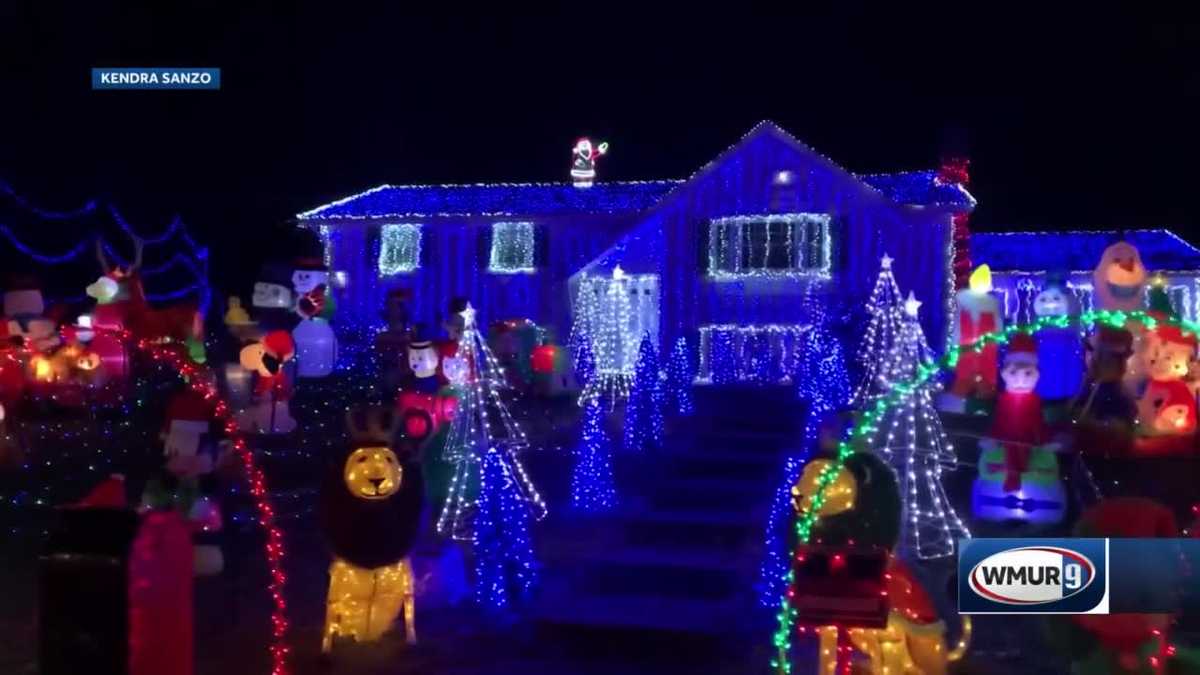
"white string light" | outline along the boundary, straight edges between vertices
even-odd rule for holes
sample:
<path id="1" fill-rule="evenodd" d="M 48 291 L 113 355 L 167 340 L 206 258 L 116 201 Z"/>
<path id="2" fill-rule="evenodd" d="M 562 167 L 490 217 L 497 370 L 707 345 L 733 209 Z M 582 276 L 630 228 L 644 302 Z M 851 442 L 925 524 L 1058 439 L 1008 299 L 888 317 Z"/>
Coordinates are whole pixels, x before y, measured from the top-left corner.
<path id="1" fill-rule="evenodd" d="M 535 230 L 533 222 L 497 222 L 492 225 L 492 234 L 490 251 L 489 272 L 509 274 L 531 273 L 535 272 Z"/>
<path id="2" fill-rule="evenodd" d="M 852 404 L 859 408 L 869 400 L 889 390 L 893 382 L 886 374 L 896 366 L 885 365 L 897 356 L 895 348 L 904 321 L 901 304 L 901 293 L 892 272 L 893 259 L 885 253 L 881 258 L 879 275 L 867 303 L 866 310 L 870 317 L 857 357 L 862 373 L 862 377 L 852 396 Z"/>
<path id="3" fill-rule="evenodd" d="M 869 436 L 870 447 L 897 470 L 904 502 L 900 549 L 914 553 L 920 560 L 953 555 L 957 539 L 970 538 L 970 533 L 952 506 L 942 484 L 942 467 L 956 467 L 957 457 L 933 404 L 933 394 L 937 387 L 935 380 L 904 392 L 902 397 L 883 414 Z M 911 293 L 904 305 L 904 318 L 899 337 L 884 364 L 882 376 L 888 382 L 914 381 L 919 367 L 932 367 L 933 356 L 917 318 L 920 304 Z"/>
<path id="4" fill-rule="evenodd" d="M 659 300 L 657 275 L 629 275 L 616 265 L 610 275 L 586 275 L 581 279 L 576 300 L 574 340 L 587 339 L 591 345 L 596 367 L 595 375 L 586 383 L 579 400 L 581 407 L 596 399 L 607 400 L 611 410 L 617 401 L 628 397 L 642 337 L 648 334 L 655 345 L 658 340 L 658 320 Z"/>
<path id="5" fill-rule="evenodd" d="M 384 224 L 380 232 L 380 248 L 378 260 L 378 272 L 380 276 L 388 276 L 416 271 L 420 266 L 421 248 L 421 225 L 412 223 Z"/>
<path id="6" fill-rule="evenodd" d="M 788 383 L 801 361 L 802 335 L 811 328 L 805 324 L 762 324 L 756 325 L 711 324 L 700 327 L 700 348 L 696 384 L 712 384 L 718 377 L 718 370 L 729 375 L 732 382 Z M 715 354 L 717 344 L 728 340 L 729 352 Z"/>
<path id="7" fill-rule="evenodd" d="M 732 280 L 755 277 L 829 278 L 831 259 L 830 215 L 814 213 L 787 213 L 728 217 L 711 220 L 709 224 L 708 275 L 715 280 Z M 783 224 L 785 235 L 783 239 L 772 241 L 772 227 Z"/>
<path id="8" fill-rule="evenodd" d="M 527 437 L 513 418 L 501 398 L 500 391 L 505 380 L 505 373 L 479 332 L 475 320 L 475 310 L 470 304 L 460 313 L 465 323 L 459 343 L 459 355 L 467 365 L 467 380 L 458 401 L 458 407 L 447 434 L 444 457 L 456 465 L 446 502 L 436 525 L 440 533 L 461 540 L 471 540 L 473 536 L 471 520 L 476 510 L 478 497 L 469 495 L 470 487 L 479 483 L 481 462 L 485 452 L 491 449 L 498 451 L 514 477 L 522 500 L 528 504 L 534 517 L 539 520 L 547 514 L 547 507 L 518 458 L 517 453 L 529 447 Z"/>

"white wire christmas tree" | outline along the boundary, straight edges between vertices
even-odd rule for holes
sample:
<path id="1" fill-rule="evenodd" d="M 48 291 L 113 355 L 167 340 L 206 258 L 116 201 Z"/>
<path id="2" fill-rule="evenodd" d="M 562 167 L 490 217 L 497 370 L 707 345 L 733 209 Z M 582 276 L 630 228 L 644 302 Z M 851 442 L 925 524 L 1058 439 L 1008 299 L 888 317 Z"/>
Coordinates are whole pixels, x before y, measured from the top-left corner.
<path id="1" fill-rule="evenodd" d="M 861 370 L 861 378 L 852 396 L 852 403 L 857 407 L 861 407 L 874 398 L 886 392 L 893 381 L 885 376 L 884 360 L 892 357 L 895 345 L 899 338 L 904 321 L 901 293 L 892 272 L 892 259 L 885 252 L 880 262 L 880 272 L 867 305 L 867 311 L 870 317 L 857 357 Z"/>
<path id="2" fill-rule="evenodd" d="M 456 464 L 446 502 L 437 522 L 438 533 L 462 540 L 473 540 L 473 525 L 480 497 L 474 493 L 476 489 L 502 488 L 512 490 L 516 499 L 525 505 L 536 520 L 545 516 L 548 509 L 516 455 L 528 447 L 527 439 L 502 400 L 500 391 L 506 381 L 502 369 L 476 327 L 474 309 L 469 303 L 460 314 L 464 321 L 458 354 L 466 362 L 467 373 L 447 435 L 444 455 L 445 461 Z M 512 476 L 512 480 L 486 482 L 480 487 L 480 469 L 482 461 L 489 450 L 495 450 L 497 454 L 493 461 L 504 464 L 504 471 Z"/>
<path id="3" fill-rule="evenodd" d="M 585 384 L 579 400 L 581 408 L 596 399 L 606 400 L 609 411 L 613 410 L 617 402 L 628 397 L 641 337 L 630 330 L 633 309 L 629 295 L 629 280 L 618 264 L 613 270 L 611 279 L 597 279 L 581 288 L 576 308 L 576 328 L 582 338 L 591 342 L 596 368 L 595 376 Z"/>
<path id="4" fill-rule="evenodd" d="M 942 468 L 955 466 L 957 458 L 933 403 L 935 384 L 925 384 L 914 388 L 902 390 L 901 398 L 882 415 L 869 438 L 872 449 L 895 468 L 899 478 L 904 511 L 901 522 L 900 551 L 924 559 L 954 555 L 956 541 L 971 535 L 950 503 L 942 483 Z M 899 384 L 916 379 L 921 366 L 931 367 L 932 354 L 917 317 L 921 303 L 910 293 L 904 304 L 904 323 L 891 352 L 881 365 L 879 376 L 882 381 Z"/>

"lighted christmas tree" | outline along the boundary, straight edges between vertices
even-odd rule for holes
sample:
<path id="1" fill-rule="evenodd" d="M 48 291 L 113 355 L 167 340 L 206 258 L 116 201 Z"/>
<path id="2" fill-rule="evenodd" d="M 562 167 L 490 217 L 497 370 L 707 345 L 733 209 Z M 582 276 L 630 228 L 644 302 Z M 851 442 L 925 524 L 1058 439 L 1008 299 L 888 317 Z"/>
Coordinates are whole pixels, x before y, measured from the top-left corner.
<path id="1" fill-rule="evenodd" d="M 650 338 L 647 334 L 642 340 L 635 369 L 634 382 L 630 392 L 626 409 L 624 446 L 627 451 L 641 451 L 661 447 L 663 438 L 662 391 L 657 355 Z"/>
<path id="2" fill-rule="evenodd" d="M 809 403 L 811 409 L 816 411 L 842 408 L 850 401 L 849 377 L 841 342 L 832 332 L 827 315 L 818 309 L 812 327 L 801 336 L 800 360 L 796 375 L 798 395 Z"/>
<path id="3" fill-rule="evenodd" d="M 527 599 L 536 580 L 537 569 L 530 536 L 530 527 L 533 516 L 522 488 L 522 476 L 515 471 L 511 459 L 500 449 L 491 447 L 485 451 L 481 461 L 481 489 L 474 535 L 474 552 L 476 567 L 476 599 L 482 606 L 496 610 L 502 610 L 517 602 Z"/>
<path id="4" fill-rule="evenodd" d="M 692 389 L 695 378 L 695 373 L 686 337 L 680 336 L 675 343 L 667 365 L 667 393 L 671 409 L 679 415 L 691 415 L 694 411 Z"/>
<path id="5" fill-rule="evenodd" d="M 575 460 L 571 482 L 571 510 L 586 513 L 607 512 L 616 506 L 617 500 L 612 461 L 612 442 L 604 425 L 604 413 L 598 400 L 592 400 L 585 406 L 580 441 L 575 452 Z"/>
<path id="6" fill-rule="evenodd" d="M 481 482 L 480 469 L 485 455 L 493 451 L 512 476 L 511 488 L 514 498 L 525 506 L 534 518 L 540 519 L 546 512 L 546 507 L 516 455 L 528 446 L 527 440 L 502 399 L 501 392 L 506 380 L 499 364 L 476 327 L 474 309 L 469 304 L 460 314 L 463 318 L 463 332 L 459 342 L 459 355 L 466 364 L 466 381 L 461 385 L 455 414 L 448 430 L 443 457 L 456 466 L 447 498 L 437 524 L 438 533 L 462 540 L 472 540 L 475 514 L 480 500 L 494 499 L 495 495 L 486 494 L 487 485 Z M 500 482 L 492 481 L 491 489 L 499 489 Z"/>
<path id="7" fill-rule="evenodd" d="M 893 356 L 893 348 L 898 340 L 904 323 L 901 293 L 892 272 L 892 259 L 885 254 L 881 259 L 880 272 L 866 308 L 870 316 L 857 357 L 861 370 L 861 377 L 852 397 L 852 403 L 857 407 L 861 407 L 890 388 L 891 382 L 884 374 L 884 362 Z"/>
<path id="8" fill-rule="evenodd" d="M 619 265 L 614 267 L 611 279 L 586 278 L 580 288 L 576 304 L 576 330 L 582 339 L 590 342 L 595 360 L 595 376 L 584 385 L 579 402 L 582 407 L 595 398 L 607 399 L 610 411 L 617 401 L 628 397 L 633 373 L 634 358 L 637 353 L 639 336 L 630 329 L 633 312 L 629 291 L 629 279 Z"/>
<path id="9" fill-rule="evenodd" d="M 901 522 L 900 551 L 924 559 L 954 555 L 956 540 L 971 536 L 949 501 L 942 483 L 942 468 L 956 466 L 957 458 L 934 406 L 933 398 L 937 385 L 931 381 L 916 387 L 903 389 L 900 398 L 887 408 L 868 438 L 871 448 L 896 469 L 899 479 L 904 512 Z M 904 386 L 918 377 L 918 368 L 931 366 L 932 354 L 917 317 L 920 304 L 911 293 L 904 305 L 904 322 L 891 354 L 883 362 L 880 376 L 882 380 Z"/>
<path id="10" fill-rule="evenodd" d="M 791 454 L 786 458 L 782 479 L 776 489 L 768 516 L 765 541 L 765 555 L 760 571 L 759 598 L 762 606 L 774 606 L 785 589 L 791 555 L 787 533 L 792 519 L 791 488 L 800 477 L 803 467 L 816 450 L 822 424 L 847 405 L 849 394 L 849 381 L 840 341 L 832 334 L 826 312 L 813 304 L 813 328 L 804 334 L 797 377 L 798 395 L 808 402 L 808 414 L 799 451 Z"/>

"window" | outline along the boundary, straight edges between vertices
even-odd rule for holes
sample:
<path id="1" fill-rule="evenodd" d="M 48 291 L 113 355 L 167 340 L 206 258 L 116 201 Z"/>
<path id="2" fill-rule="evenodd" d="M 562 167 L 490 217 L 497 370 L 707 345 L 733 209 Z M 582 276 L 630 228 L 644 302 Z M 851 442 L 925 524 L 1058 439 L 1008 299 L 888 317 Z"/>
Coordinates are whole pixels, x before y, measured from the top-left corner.
<path id="1" fill-rule="evenodd" d="M 733 278 L 759 276 L 770 277 L 828 277 L 830 270 L 830 217 L 824 214 L 795 213 L 721 218 L 710 222 L 709 237 L 709 274 L 715 278 Z"/>
<path id="2" fill-rule="evenodd" d="M 419 224 L 404 223 L 383 225 L 380 232 L 380 245 L 378 263 L 378 271 L 381 276 L 387 276 L 412 272 L 420 267 L 421 247 L 421 228 Z"/>
<path id="3" fill-rule="evenodd" d="M 530 222 L 498 222 L 493 224 L 490 254 L 489 271 L 495 273 L 531 273 L 535 271 L 535 233 L 534 224 Z"/>

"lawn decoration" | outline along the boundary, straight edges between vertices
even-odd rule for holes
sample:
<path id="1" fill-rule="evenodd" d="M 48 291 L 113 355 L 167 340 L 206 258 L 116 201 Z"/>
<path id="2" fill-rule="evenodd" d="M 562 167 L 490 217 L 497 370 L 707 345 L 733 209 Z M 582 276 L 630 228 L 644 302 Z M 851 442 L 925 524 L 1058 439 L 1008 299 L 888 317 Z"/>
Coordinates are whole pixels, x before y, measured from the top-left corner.
<path id="1" fill-rule="evenodd" d="M 323 653 L 331 652 L 336 637 L 347 637 L 359 643 L 379 640 L 403 609 L 407 643 L 415 644 L 415 587 L 409 555 L 416 540 L 424 492 L 416 448 L 430 431 L 428 423 L 412 424 L 389 410 L 374 408 L 347 414 L 347 424 L 353 440 L 344 453 L 329 467 L 321 492 L 319 515 L 322 530 L 334 555 L 321 648 Z"/>
<path id="2" fill-rule="evenodd" d="M 1073 673 L 1119 673 L 1131 675 L 1159 675 L 1196 672 L 1183 666 L 1170 639 L 1171 615 L 1163 613 L 1143 614 L 1102 614 L 1046 618 L 1045 627 L 1048 640 L 1057 650 L 1070 658 Z M 1163 505 L 1149 499 L 1126 497 L 1103 500 L 1084 513 L 1075 527 L 1073 534 L 1078 537 L 1146 538 L 1172 538 L 1180 535 L 1173 512 Z"/>
<path id="3" fill-rule="evenodd" d="M 146 296 L 141 276 L 144 240 L 132 236 L 135 248 L 134 262 L 127 266 L 109 264 L 102 242 L 96 241 L 96 250 L 103 275 L 86 289 L 87 294 L 98 302 L 94 315 L 96 328 L 127 329 L 135 338 L 151 342 L 163 342 L 167 341 L 190 342 L 203 341 L 203 314 L 196 303 L 184 303 L 162 308 L 151 307 Z"/>
<path id="4" fill-rule="evenodd" d="M 959 291 L 956 296 L 958 310 L 957 317 L 951 323 L 955 344 L 962 348 L 973 344 L 980 336 L 1003 329 L 1003 320 L 997 299 L 991 294 L 992 286 L 991 272 L 987 265 L 981 265 L 971 274 L 968 288 Z M 954 398 L 946 398 L 948 402 L 957 402 L 957 411 L 965 411 L 968 399 L 979 401 L 989 401 L 995 397 L 997 390 L 997 380 L 998 350 L 996 344 L 984 344 L 976 348 L 962 349 L 956 366 L 954 382 L 950 392 Z"/>
<path id="5" fill-rule="evenodd" d="M 1065 490 L 1059 477 L 1058 444 L 1050 442 L 1051 436 L 1043 420 L 1041 399 L 1035 391 L 1039 378 L 1039 363 L 1033 338 L 1026 334 L 1017 334 L 1011 339 L 1001 375 L 1006 387 L 997 400 L 988 437 L 980 443 L 979 474 L 972 491 L 972 511 L 977 519 L 996 521 L 1016 520 L 1044 524 L 1059 522 L 1066 512 Z"/>
<path id="6" fill-rule="evenodd" d="M 245 346 L 240 353 L 240 365 L 254 375 L 253 401 L 240 417 L 239 424 L 248 431 L 271 434 L 289 433 L 296 428 L 296 421 L 291 417 L 289 403 L 292 393 L 291 383 L 284 366 L 295 356 L 295 346 L 290 334 L 283 330 L 268 332 L 261 341 Z"/>
<path id="7" fill-rule="evenodd" d="M 1195 335 L 1172 325 L 1159 325 L 1145 332 L 1143 338 L 1142 366 L 1144 374 L 1149 378 L 1144 391 L 1138 402 L 1138 420 L 1135 452 L 1140 456 L 1152 455 L 1156 456 L 1190 454 L 1194 451 L 1197 416 L 1196 396 L 1189 376 L 1196 357 L 1197 340 Z"/>
<path id="8" fill-rule="evenodd" d="M 1039 374 L 1036 392 L 1044 402 L 1068 400 L 1076 396 L 1082 387 L 1085 368 L 1083 343 L 1077 322 L 1080 305 L 1066 285 L 1064 275 L 1048 275 L 1046 284 L 1034 300 L 1034 312 L 1037 317 L 1067 317 L 1066 326 L 1045 326 L 1036 333 Z"/>
<path id="9" fill-rule="evenodd" d="M 793 569 L 794 583 L 790 605 L 800 631 L 814 630 L 820 643 L 816 673 L 849 673 L 854 649 L 868 658 L 867 672 L 877 675 L 896 673 L 945 673 L 950 663 L 963 657 L 970 635 L 970 619 L 965 616 L 961 640 L 950 649 L 945 643 L 946 627 L 926 592 L 902 560 L 891 554 L 900 535 L 900 496 L 895 474 L 882 460 L 872 454 L 854 453 L 839 467 L 827 459 L 810 460 L 792 491 L 793 505 L 800 517 L 815 511 L 820 517 L 809 544 L 797 546 Z"/>

